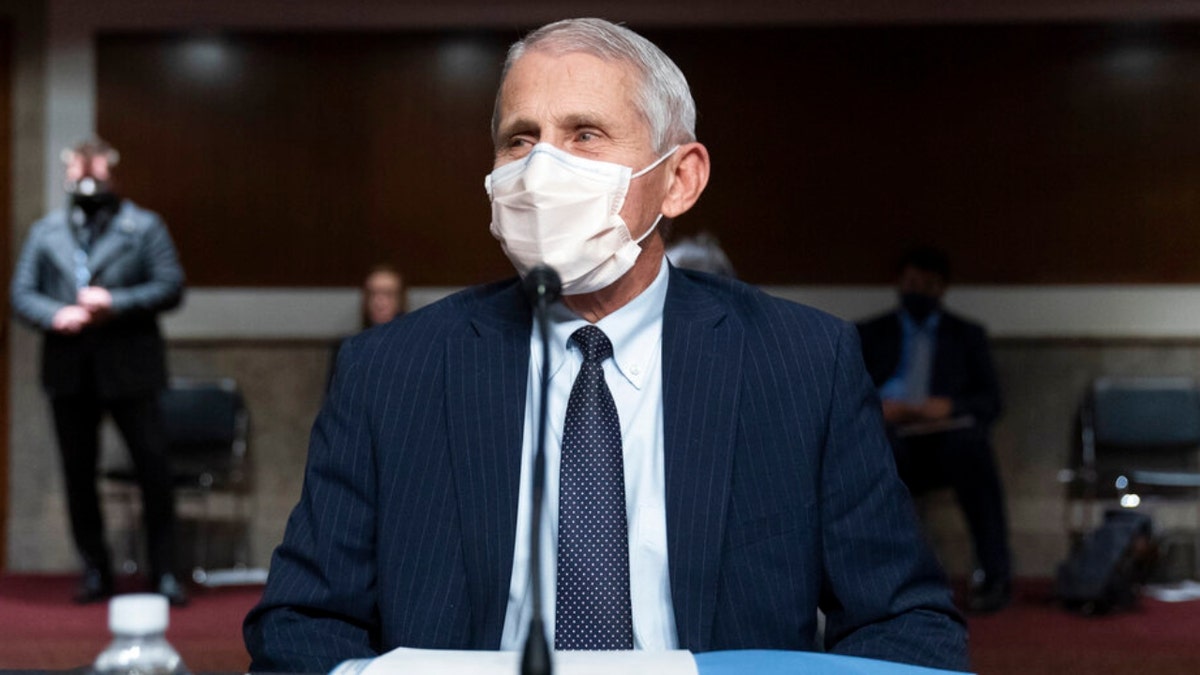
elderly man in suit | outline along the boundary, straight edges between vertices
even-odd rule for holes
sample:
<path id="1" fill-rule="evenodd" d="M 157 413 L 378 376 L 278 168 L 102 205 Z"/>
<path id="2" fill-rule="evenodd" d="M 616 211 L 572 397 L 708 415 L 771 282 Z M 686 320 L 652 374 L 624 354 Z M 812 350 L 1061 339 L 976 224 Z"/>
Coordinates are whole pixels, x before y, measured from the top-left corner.
<path id="1" fill-rule="evenodd" d="M 912 507 L 896 474 L 853 326 L 731 280 L 670 267 L 656 225 L 689 211 L 707 184 L 710 156 L 694 135 L 695 108 L 684 75 L 657 47 L 632 31 L 599 19 L 578 19 L 543 26 L 510 48 L 493 117 L 495 163 L 486 183 L 492 202 L 492 231 L 521 275 L 542 264 L 558 269 L 564 296 L 550 308 L 550 348 L 544 354 L 518 279 L 470 289 L 349 340 L 341 353 L 333 389 L 314 426 L 302 495 L 275 556 L 265 594 L 244 625 L 253 670 L 324 672 L 343 659 L 370 656 L 399 646 L 437 649 L 520 649 L 533 609 L 532 571 L 541 569 L 543 610 L 555 649 L 828 649 L 839 653 L 960 669 L 966 666 L 965 632 L 939 568 L 922 542 Z M 550 364 L 545 505 L 540 566 L 531 564 L 529 549 L 535 408 L 543 362 Z M 818 607 L 827 615 L 823 645 L 815 642 Z"/>
<path id="2" fill-rule="evenodd" d="M 952 487 L 970 530 L 979 567 L 972 581 L 968 610 L 990 613 L 1005 607 L 1011 596 L 1011 567 L 1003 489 L 990 444 L 989 429 L 1001 411 L 1001 397 L 984 328 L 944 309 L 941 303 L 950 275 L 949 257 L 939 249 L 920 246 L 902 256 L 898 275 L 899 308 L 859 325 L 866 367 L 879 390 L 901 477 L 915 495 L 937 488 Z"/>
<path id="3" fill-rule="evenodd" d="M 11 288 L 12 304 L 17 317 L 44 333 L 41 380 L 50 400 L 65 479 L 72 533 L 85 567 L 76 601 L 87 603 L 105 598 L 113 593 L 113 579 L 96 486 L 99 426 L 105 410 L 112 416 L 131 454 L 143 498 L 151 582 L 176 605 L 186 602 L 184 591 L 172 572 L 174 511 L 171 482 L 157 397 L 166 380 L 165 350 L 156 315 L 181 303 L 184 278 L 172 241 L 160 217 L 119 196 L 113 191 L 112 170 L 119 155 L 106 143 L 97 139 L 64 151 L 68 206 L 51 212 L 32 226 L 14 272 Z"/>

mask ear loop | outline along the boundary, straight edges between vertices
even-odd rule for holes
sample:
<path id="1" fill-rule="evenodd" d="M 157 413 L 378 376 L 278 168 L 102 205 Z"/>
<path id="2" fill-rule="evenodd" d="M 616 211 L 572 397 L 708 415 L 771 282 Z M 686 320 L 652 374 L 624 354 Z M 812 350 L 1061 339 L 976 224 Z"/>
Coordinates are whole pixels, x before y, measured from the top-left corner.
<path id="1" fill-rule="evenodd" d="M 647 231 L 637 239 L 632 242 L 635 244 L 639 244 L 649 236 L 657 227 L 659 223 L 664 216 L 660 213 Z"/>
<path id="2" fill-rule="evenodd" d="M 676 152 L 680 146 L 674 146 L 663 155 L 646 167 L 639 171 L 631 175 L 631 180 L 639 177 L 651 171 Z"/>
<path id="3" fill-rule="evenodd" d="M 631 180 L 639 177 L 647 173 L 655 168 L 676 152 L 680 146 L 674 146 L 651 164 L 631 176 Z M 639 244 L 649 236 L 657 227 L 664 215 L 660 213 L 647 231 L 632 243 Z"/>

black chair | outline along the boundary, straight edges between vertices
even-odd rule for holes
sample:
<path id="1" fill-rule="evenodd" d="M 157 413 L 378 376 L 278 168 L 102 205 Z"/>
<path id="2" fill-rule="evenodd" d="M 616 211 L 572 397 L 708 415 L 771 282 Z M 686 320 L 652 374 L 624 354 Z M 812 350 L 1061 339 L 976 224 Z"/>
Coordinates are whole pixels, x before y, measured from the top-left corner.
<path id="1" fill-rule="evenodd" d="M 223 522 L 230 522 L 238 532 L 234 555 L 234 569 L 245 569 L 249 558 L 249 535 L 251 491 L 248 449 L 249 415 L 237 382 L 230 378 L 207 379 L 172 378 L 169 387 L 161 393 L 160 403 L 180 521 L 184 521 L 188 499 L 199 503 L 195 536 L 192 577 L 196 583 L 214 585 L 213 572 L 209 570 L 208 562 L 215 529 Z M 126 465 L 104 469 L 104 478 L 127 487 L 136 485 L 132 467 Z M 136 490 L 125 490 L 124 495 L 131 523 L 135 522 Z M 216 505 L 221 499 L 230 503 L 218 516 Z M 131 537 L 136 537 L 136 530 L 131 527 Z"/>
<path id="2" fill-rule="evenodd" d="M 1068 486 L 1068 530 L 1077 537 L 1096 526 L 1099 515 L 1114 502 L 1125 508 L 1137 508 L 1157 501 L 1187 499 L 1197 503 L 1196 560 L 1200 561 L 1200 389 L 1194 379 L 1185 377 L 1101 377 L 1091 384 L 1079 412 L 1078 437 L 1071 467 L 1063 473 Z"/>

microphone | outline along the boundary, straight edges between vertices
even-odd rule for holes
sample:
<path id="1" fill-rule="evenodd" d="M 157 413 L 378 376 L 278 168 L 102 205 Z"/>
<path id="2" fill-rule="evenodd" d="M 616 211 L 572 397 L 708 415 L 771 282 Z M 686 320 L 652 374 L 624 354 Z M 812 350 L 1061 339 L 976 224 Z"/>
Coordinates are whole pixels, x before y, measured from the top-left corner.
<path id="1" fill-rule="evenodd" d="M 557 300 L 561 293 L 561 280 L 559 275 L 552 267 L 540 265 L 529 270 L 522 281 L 522 285 L 526 296 L 536 313 L 541 311 L 542 315 L 538 318 L 543 318 L 547 306 Z M 542 337 L 546 337 L 544 331 Z"/>
<path id="2" fill-rule="evenodd" d="M 526 296 L 533 308 L 536 324 L 541 341 L 543 358 L 540 377 L 541 387 L 537 413 L 536 437 L 534 446 L 529 566 L 531 577 L 533 607 L 521 663 L 521 675 L 551 675 L 553 670 L 543 617 L 540 530 L 544 497 L 545 471 L 544 447 L 547 430 L 547 406 L 550 374 L 549 353 L 550 333 L 548 313 L 548 306 L 559 298 L 561 291 L 561 280 L 557 272 L 548 266 L 536 266 L 528 272 L 522 282 Z"/>

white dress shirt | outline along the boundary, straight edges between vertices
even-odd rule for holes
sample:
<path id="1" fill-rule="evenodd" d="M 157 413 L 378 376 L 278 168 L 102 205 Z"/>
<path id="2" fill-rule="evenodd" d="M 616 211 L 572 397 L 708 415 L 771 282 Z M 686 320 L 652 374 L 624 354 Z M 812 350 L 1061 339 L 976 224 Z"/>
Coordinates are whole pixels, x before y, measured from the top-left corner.
<path id="1" fill-rule="evenodd" d="M 602 363 L 607 384 L 612 393 L 621 423 L 630 561 L 630 585 L 635 649 L 654 650 L 676 649 L 678 644 L 669 583 L 666 529 L 662 401 L 662 318 L 668 283 L 668 266 L 665 259 L 655 280 L 638 298 L 594 324 L 607 335 L 613 346 L 614 356 Z M 559 478 L 563 423 L 570 391 L 583 360 L 579 349 L 568 341 L 573 332 L 588 323 L 558 303 L 551 307 L 550 386 L 548 397 L 548 433 L 545 443 L 546 474 L 541 539 L 543 606 L 549 644 L 554 645 Z M 522 452 L 521 482 L 512 573 L 501 650 L 522 649 L 533 604 L 529 561 L 531 492 L 537 402 L 540 395 L 542 354 L 541 341 L 535 326 L 532 337 Z"/>

